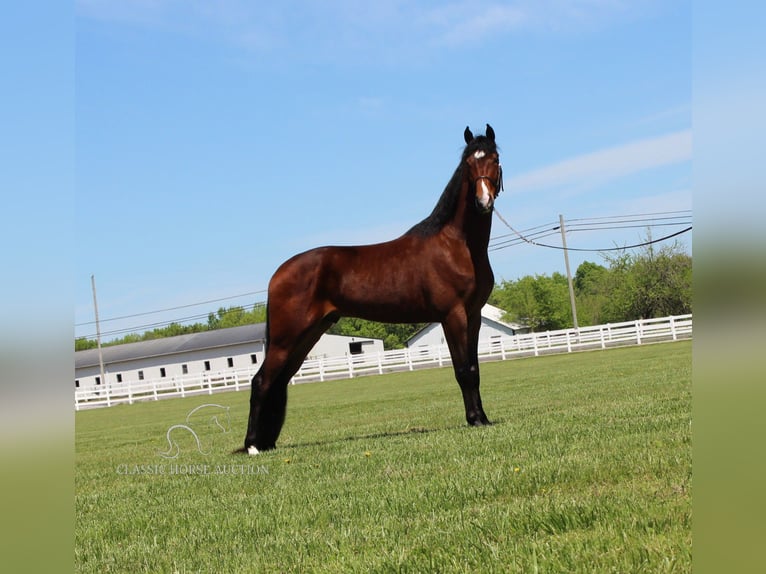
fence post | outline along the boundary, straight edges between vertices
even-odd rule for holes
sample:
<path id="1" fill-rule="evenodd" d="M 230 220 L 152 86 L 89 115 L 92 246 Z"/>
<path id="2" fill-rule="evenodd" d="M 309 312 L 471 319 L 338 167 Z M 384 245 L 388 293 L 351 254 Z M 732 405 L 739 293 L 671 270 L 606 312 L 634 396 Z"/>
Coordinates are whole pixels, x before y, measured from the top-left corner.
<path id="1" fill-rule="evenodd" d="M 637 344 L 639 345 L 643 344 L 641 342 L 641 320 L 636 320 L 635 324 L 636 328 L 636 336 Z"/>
<path id="2" fill-rule="evenodd" d="M 601 348 L 602 350 L 606 349 L 604 333 L 604 329 L 603 326 L 600 326 L 599 331 L 600 336 Z"/>
<path id="3" fill-rule="evenodd" d="M 353 361 L 351 353 L 347 354 L 348 374 L 348 378 L 353 378 Z"/>
<path id="4" fill-rule="evenodd" d="M 532 339 L 534 352 L 534 356 L 539 356 L 539 354 L 537 342 L 537 334 L 533 333 Z"/>
<path id="5" fill-rule="evenodd" d="M 572 352 L 571 344 L 570 339 L 570 333 L 567 329 L 566 334 L 566 340 L 567 352 L 570 353 Z"/>
<path id="6" fill-rule="evenodd" d="M 406 347 L 405 352 L 405 356 L 406 362 L 410 371 L 414 370 L 410 349 Z"/>
<path id="7" fill-rule="evenodd" d="M 674 316 L 670 316 L 669 321 L 670 319 L 670 327 L 672 338 L 672 340 L 676 341 L 677 340 L 677 336 L 675 322 L 675 318 Z"/>
<path id="8" fill-rule="evenodd" d="M 378 367 L 378 372 L 381 376 L 383 373 L 383 363 L 382 359 L 383 355 L 383 352 L 379 352 L 377 353 Z"/>

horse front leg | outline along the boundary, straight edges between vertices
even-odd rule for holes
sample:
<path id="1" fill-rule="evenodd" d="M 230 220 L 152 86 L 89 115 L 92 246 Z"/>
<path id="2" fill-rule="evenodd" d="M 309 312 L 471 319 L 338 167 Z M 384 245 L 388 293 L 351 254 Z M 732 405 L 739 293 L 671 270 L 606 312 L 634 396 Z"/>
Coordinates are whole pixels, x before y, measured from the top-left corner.
<path id="1" fill-rule="evenodd" d="M 472 426 L 482 426 L 491 424 L 484 411 L 480 394 L 480 376 L 478 358 L 478 338 L 481 321 L 480 312 L 474 316 L 468 317 L 464 311 L 460 310 L 451 314 L 442 324 L 449 347 L 456 379 L 460 387 L 464 403 L 465 413 L 467 423 Z"/>

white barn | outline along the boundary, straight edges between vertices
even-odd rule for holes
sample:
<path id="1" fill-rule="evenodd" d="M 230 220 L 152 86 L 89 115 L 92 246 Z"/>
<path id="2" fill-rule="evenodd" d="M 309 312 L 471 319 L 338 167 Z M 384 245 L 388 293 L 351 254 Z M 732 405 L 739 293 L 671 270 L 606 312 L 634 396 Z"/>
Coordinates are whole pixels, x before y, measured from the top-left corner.
<path id="1" fill-rule="evenodd" d="M 130 382 L 178 377 L 182 376 L 251 368 L 259 364 L 264 359 L 265 335 L 265 323 L 255 324 L 112 346 L 102 347 L 105 382 L 101 380 L 98 349 L 91 349 L 75 352 L 75 389 L 97 389 L 105 384 L 114 385 Z M 310 352 L 307 358 L 313 358 L 383 352 L 383 340 L 324 334 Z"/>
<path id="2" fill-rule="evenodd" d="M 520 324 L 501 321 L 505 312 L 501 309 L 487 304 L 482 308 L 481 317 L 482 315 L 479 337 L 480 343 L 518 334 L 529 333 L 529 328 Z M 442 326 L 438 323 L 431 323 L 413 335 L 407 342 L 408 348 L 428 347 L 446 344 Z"/>

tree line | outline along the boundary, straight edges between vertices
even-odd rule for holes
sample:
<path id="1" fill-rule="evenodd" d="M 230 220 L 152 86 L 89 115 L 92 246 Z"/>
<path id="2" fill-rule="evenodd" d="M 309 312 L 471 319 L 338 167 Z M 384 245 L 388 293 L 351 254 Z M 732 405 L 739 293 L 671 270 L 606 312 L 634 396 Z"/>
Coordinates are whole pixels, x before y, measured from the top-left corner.
<path id="1" fill-rule="evenodd" d="M 692 258 L 675 243 L 658 249 L 650 245 L 637 252 L 618 251 L 614 254 L 603 255 L 604 265 L 587 261 L 578 267 L 573 278 L 573 285 L 579 326 L 585 326 L 692 313 Z M 555 330 L 574 327 L 567 278 L 558 271 L 548 275 L 528 275 L 516 280 L 502 281 L 496 285 L 488 302 L 506 311 L 504 320 L 526 325 L 533 331 Z M 139 334 L 135 333 L 102 344 L 106 346 L 142 341 L 184 334 L 266 322 L 266 305 L 257 304 L 249 310 L 239 306 L 224 308 L 208 315 L 207 322 L 184 325 L 174 323 Z M 386 324 L 352 318 L 342 318 L 328 330 L 332 334 L 381 339 L 386 349 L 403 348 L 408 339 L 425 325 L 421 324 Z M 77 351 L 97 347 L 94 339 L 77 338 L 74 345 Z"/>
<path id="2" fill-rule="evenodd" d="M 677 243 L 657 249 L 650 245 L 638 253 L 618 252 L 612 255 L 603 255 L 606 265 L 585 261 L 578 267 L 573 278 L 573 287 L 579 327 L 692 313 L 692 258 L 681 250 Z M 504 281 L 495 287 L 489 302 L 506 311 L 505 319 L 529 326 L 532 331 L 556 330 L 574 327 L 567 278 L 559 272 L 549 275 L 526 276 L 516 281 Z"/>

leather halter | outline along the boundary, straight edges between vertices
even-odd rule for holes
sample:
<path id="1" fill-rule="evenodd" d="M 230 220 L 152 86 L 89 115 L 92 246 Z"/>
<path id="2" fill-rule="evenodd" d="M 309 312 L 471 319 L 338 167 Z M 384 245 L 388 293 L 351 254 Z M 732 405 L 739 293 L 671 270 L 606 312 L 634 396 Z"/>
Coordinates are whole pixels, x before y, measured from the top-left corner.
<path id="1" fill-rule="evenodd" d="M 485 179 L 494 184 L 495 188 L 495 196 L 499 195 L 504 188 L 503 187 L 502 166 L 498 165 L 498 176 L 496 181 L 494 181 L 488 176 L 478 176 L 474 181 L 474 185 L 475 187 L 479 180 Z"/>

